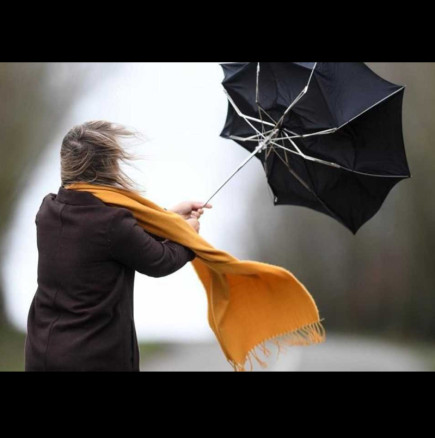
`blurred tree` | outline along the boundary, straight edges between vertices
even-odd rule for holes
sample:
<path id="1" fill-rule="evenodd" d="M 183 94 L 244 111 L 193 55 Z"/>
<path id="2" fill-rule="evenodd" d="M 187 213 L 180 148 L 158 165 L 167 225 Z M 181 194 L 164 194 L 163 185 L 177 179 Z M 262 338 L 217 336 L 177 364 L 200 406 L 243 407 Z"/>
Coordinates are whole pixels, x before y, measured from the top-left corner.
<path id="1" fill-rule="evenodd" d="M 15 204 L 21 192 L 30 179 L 33 168 L 50 142 L 58 132 L 60 124 L 80 96 L 92 82 L 95 73 L 102 67 L 107 70 L 107 64 L 53 63 L 0 63 L 0 146 L 1 150 L 0 175 L 0 264 L 7 250 L 4 246 L 5 233 L 11 220 Z M 7 323 L 4 305 L 4 295 L 2 278 L 0 278 L 0 327 Z"/>

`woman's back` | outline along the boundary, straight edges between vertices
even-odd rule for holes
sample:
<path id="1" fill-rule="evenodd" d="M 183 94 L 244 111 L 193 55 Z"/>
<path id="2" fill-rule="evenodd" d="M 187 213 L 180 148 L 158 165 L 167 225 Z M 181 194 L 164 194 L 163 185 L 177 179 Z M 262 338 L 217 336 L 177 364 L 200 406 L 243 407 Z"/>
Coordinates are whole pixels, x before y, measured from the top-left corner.
<path id="1" fill-rule="evenodd" d="M 195 257 L 194 252 L 174 242 L 166 241 L 162 242 L 139 227 L 131 212 L 126 209 L 107 205 L 90 193 L 71 190 L 60 187 L 57 194 L 50 193 L 44 199 L 36 216 L 38 253 L 38 286 L 29 311 L 25 355 L 25 367 L 27 371 L 61 370 L 66 371 L 139 371 L 139 356 L 133 314 L 133 292 L 135 271 L 155 277 L 167 275 L 179 269 Z"/>

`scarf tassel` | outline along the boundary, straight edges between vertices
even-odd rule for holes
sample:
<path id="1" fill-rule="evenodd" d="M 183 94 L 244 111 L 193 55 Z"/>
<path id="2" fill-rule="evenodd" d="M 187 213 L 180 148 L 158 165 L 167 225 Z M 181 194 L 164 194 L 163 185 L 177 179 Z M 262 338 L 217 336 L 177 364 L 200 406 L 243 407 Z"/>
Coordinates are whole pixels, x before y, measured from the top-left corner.
<path id="1" fill-rule="evenodd" d="M 264 369 L 267 368 L 267 363 L 258 356 L 261 352 L 266 359 L 272 354 L 270 349 L 266 347 L 266 342 L 269 341 L 275 345 L 277 349 L 276 360 L 282 352 L 286 352 L 286 347 L 291 346 L 305 346 L 324 342 L 326 337 L 324 328 L 320 322 L 316 322 L 304 326 L 296 330 L 277 335 L 267 339 L 258 344 L 248 352 L 243 363 L 238 363 L 231 359 L 227 359 L 230 364 L 236 372 L 242 372 L 246 371 L 246 363 L 249 362 L 249 371 L 253 371 L 253 359 Z"/>

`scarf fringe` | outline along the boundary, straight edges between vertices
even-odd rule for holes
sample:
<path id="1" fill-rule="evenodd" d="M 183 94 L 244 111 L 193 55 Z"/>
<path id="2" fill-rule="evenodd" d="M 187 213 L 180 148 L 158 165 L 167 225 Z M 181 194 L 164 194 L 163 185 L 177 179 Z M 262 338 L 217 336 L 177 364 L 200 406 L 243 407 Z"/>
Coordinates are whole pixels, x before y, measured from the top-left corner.
<path id="1" fill-rule="evenodd" d="M 325 330 L 320 321 L 306 325 L 296 330 L 279 334 L 265 340 L 253 347 L 247 354 L 243 363 L 238 363 L 231 359 L 227 359 L 227 360 L 236 372 L 240 372 L 247 371 L 245 366 L 246 362 L 249 362 L 250 367 L 249 371 L 253 371 L 253 358 L 263 369 L 267 368 L 267 363 L 259 357 L 260 351 L 266 359 L 271 355 L 271 350 L 266 347 L 266 342 L 270 341 L 276 346 L 277 350 L 276 360 L 281 353 L 286 351 L 286 346 L 305 346 L 324 342 L 326 338 Z"/>

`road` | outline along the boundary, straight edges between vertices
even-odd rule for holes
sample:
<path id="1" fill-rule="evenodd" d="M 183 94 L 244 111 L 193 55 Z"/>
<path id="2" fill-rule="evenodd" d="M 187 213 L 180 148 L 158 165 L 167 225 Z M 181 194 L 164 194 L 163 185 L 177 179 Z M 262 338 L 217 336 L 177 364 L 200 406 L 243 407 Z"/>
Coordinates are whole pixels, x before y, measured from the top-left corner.
<path id="1" fill-rule="evenodd" d="M 254 371 L 375 371 L 429 371 L 428 365 L 423 358 L 412 350 L 385 342 L 359 337 L 353 337 L 330 334 L 324 344 L 305 347 L 290 347 L 276 359 L 276 350 L 273 346 L 267 369 L 263 370 L 258 364 L 254 366 Z M 167 344 L 165 349 L 141 364 L 141 371 L 234 371 L 227 362 L 217 342 L 208 343 L 182 344 Z"/>

